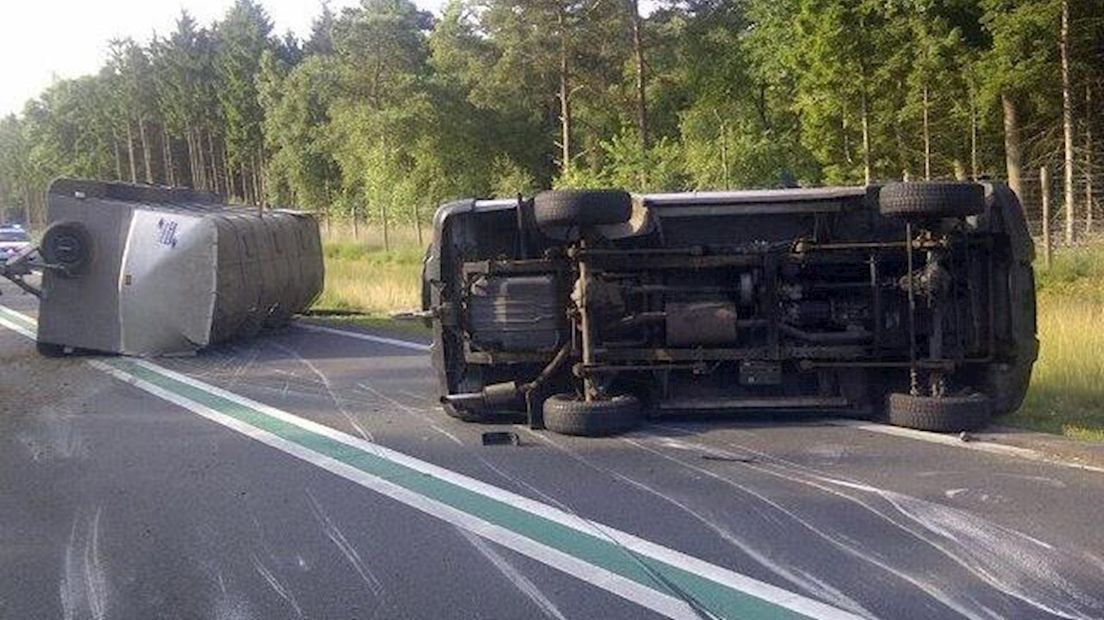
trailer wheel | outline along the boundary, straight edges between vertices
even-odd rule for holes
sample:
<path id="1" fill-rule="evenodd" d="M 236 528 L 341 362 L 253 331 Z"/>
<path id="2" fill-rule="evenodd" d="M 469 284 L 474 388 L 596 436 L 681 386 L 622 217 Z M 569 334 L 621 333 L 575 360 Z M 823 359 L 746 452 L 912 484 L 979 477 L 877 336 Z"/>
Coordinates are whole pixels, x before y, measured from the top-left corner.
<path id="1" fill-rule="evenodd" d="M 585 401 L 572 394 L 557 394 L 548 398 L 543 404 L 543 421 L 547 429 L 560 434 L 592 437 L 612 435 L 627 431 L 639 425 L 641 418 L 641 408 L 639 400 L 635 396 L 622 395 L 600 400 Z"/>
<path id="2" fill-rule="evenodd" d="M 959 218 L 979 214 L 985 210 L 984 188 L 975 182 L 926 182 L 890 183 L 881 188 L 878 199 L 880 214 L 889 216 L 924 219 L 941 218 Z"/>
<path id="3" fill-rule="evenodd" d="M 43 234 L 40 251 L 47 263 L 61 266 L 66 269 L 60 273 L 67 275 L 80 275 L 84 273 L 91 262 L 92 254 L 92 243 L 91 236 L 86 228 L 82 223 L 74 221 L 59 221 L 50 225 Z"/>
<path id="4" fill-rule="evenodd" d="M 985 426 L 990 420 L 992 408 L 991 400 L 983 394 L 973 394 L 962 396 L 946 396 L 940 397 L 922 396 L 900 393 L 891 393 L 888 398 L 889 424 L 918 430 L 938 432 L 956 432 L 976 430 Z"/>
<path id="5" fill-rule="evenodd" d="M 565 227 L 619 224 L 629 220 L 632 210 L 632 201 L 629 194 L 621 190 L 556 190 L 541 192 L 534 197 L 534 216 L 538 226 L 557 227 Z"/>

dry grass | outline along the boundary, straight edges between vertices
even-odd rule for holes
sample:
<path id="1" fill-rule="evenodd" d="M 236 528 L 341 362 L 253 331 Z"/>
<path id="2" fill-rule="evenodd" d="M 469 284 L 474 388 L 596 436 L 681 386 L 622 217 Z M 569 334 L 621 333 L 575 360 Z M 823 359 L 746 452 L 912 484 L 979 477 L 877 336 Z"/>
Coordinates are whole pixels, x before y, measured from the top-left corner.
<path id="1" fill-rule="evenodd" d="M 382 250 L 384 246 L 382 229 L 377 226 L 364 224 L 354 227 L 350 220 L 327 219 L 321 223 L 321 232 L 324 243 L 330 244 L 362 246 L 370 250 Z M 411 224 L 390 227 L 388 231 L 388 244 L 391 250 L 401 250 L 419 246 L 423 247 L 431 241 L 432 231 L 429 224 L 422 224 L 420 241 L 417 229 Z"/>
<path id="2" fill-rule="evenodd" d="M 1104 441 L 1104 243 L 1057 253 L 1049 270 L 1037 264 L 1038 292 L 1038 325 L 1040 344 L 1040 355 L 1034 369 L 1031 387 L 1023 408 L 1003 421 L 1016 426 L 1057 433 L 1076 438 Z"/>
<path id="3" fill-rule="evenodd" d="M 335 226 L 323 229 L 326 276 L 325 289 L 315 308 L 326 310 L 348 310 L 361 312 L 373 316 L 385 316 L 393 311 L 415 309 L 420 305 L 420 283 L 421 263 L 424 250 L 418 245 L 413 230 L 392 231 L 391 237 L 392 245 L 390 250 L 383 250 L 382 236 L 377 230 L 363 227 L 355 238 L 351 226 Z"/>

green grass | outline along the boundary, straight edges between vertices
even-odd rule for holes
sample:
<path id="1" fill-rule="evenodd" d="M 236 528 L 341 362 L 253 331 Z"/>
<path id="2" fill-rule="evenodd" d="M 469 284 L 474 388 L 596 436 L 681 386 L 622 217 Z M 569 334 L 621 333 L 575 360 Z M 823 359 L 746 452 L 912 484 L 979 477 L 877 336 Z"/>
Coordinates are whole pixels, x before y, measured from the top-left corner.
<path id="1" fill-rule="evenodd" d="M 1021 410 L 1001 420 L 1003 424 L 1083 439 L 1104 441 L 1104 241 L 1078 248 L 1056 250 L 1051 268 L 1043 268 L 1041 260 L 1037 262 L 1038 326 L 1041 347 L 1027 398 Z M 428 335 L 418 323 L 395 323 L 386 318 L 392 312 L 420 307 L 420 272 L 424 249 L 418 245 L 411 230 L 392 235 L 396 242 L 389 251 L 383 250 L 377 231 L 362 230 L 357 240 L 346 230 L 328 234 L 325 246 L 326 288 L 316 308 L 323 310 L 356 311 L 364 315 L 339 319 L 368 327 Z"/>

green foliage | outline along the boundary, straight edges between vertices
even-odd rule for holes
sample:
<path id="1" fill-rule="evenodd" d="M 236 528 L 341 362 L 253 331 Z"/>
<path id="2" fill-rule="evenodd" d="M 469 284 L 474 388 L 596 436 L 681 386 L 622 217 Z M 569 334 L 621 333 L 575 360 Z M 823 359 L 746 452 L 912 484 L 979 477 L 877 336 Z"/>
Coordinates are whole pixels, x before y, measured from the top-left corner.
<path id="1" fill-rule="evenodd" d="M 492 193 L 497 196 L 510 197 L 518 194 L 530 195 L 538 189 L 535 181 L 530 173 L 504 155 L 499 155 L 492 161 L 491 180 Z"/>
<path id="2" fill-rule="evenodd" d="M 646 150 L 641 148 L 638 136 L 634 129 L 623 129 L 619 134 L 598 144 L 604 164 L 601 168 L 574 167 L 558 178 L 555 184 L 556 188 L 577 188 L 618 187 L 637 192 L 652 192 L 685 185 L 682 147 L 675 141 L 663 136 Z"/>
<path id="3" fill-rule="evenodd" d="M 213 62 L 220 82 L 217 97 L 223 117 L 228 153 L 231 163 L 239 164 L 252 157 L 262 144 L 261 122 L 264 114 L 258 96 L 257 80 L 262 54 L 272 45 L 268 38 L 272 28 L 264 9 L 252 0 L 237 0 L 216 31 L 219 43 Z"/>
<path id="4" fill-rule="evenodd" d="M 393 233 L 395 225 L 427 222 L 436 204 L 461 196 L 513 195 L 550 187 L 620 186 L 635 191 L 769 187 L 795 181 L 807 185 L 922 176 L 927 166 L 935 178 L 960 174 L 976 159 L 979 173 L 1000 177 L 1004 166 L 1001 98 L 1012 99 L 1022 120 L 1025 168 L 1058 159 L 1061 109 L 1058 50 L 1060 0 L 659 0 L 641 22 L 643 64 L 638 67 L 632 27 L 634 3 L 569 0 L 452 0 L 436 18 L 408 0 L 366 0 L 335 13 L 325 3 L 305 40 L 275 35 L 260 0 L 233 0 L 221 20 L 204 26 L 182 12 L 173 31 L 148 41 L 114 40 L 107 65 L 96 75 L 56 82 L 15 116 L 0 121 L 0 201 L 41 223 L 43 189 L 57 175 L 148 180 L 222 192 L 240 201 L 291 204 L 339 218 L 358 217 Z M 1104 98 L 1104 21 L 1098 1 L 1071 0 L 1072 60 L 1077 131 L 1104 135 L 1104 122 L 1082 109 L 1085 88 Z M 646 114 L 646 133 L 637 127 L 641 100 Z"/>

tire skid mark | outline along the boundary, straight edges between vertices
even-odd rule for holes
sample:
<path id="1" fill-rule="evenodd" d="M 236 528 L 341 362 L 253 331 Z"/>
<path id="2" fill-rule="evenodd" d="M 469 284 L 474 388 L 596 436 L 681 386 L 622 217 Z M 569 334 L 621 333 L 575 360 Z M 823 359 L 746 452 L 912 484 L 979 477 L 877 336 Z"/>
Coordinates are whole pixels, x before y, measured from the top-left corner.
<path id="1" fill-rule="evenodd" d="M 545 617 L 557 620 L 567 620 L 565 616 L 551 600 L 541 591 L 539 587 L 517 569 L 489 543 L 472 533 L 462 528 L 456 527 L 457 533 L 461 536 L 498 570 L 512 585 L 537 606 Z"/>
<path id="2" fill-rule="evenodd" d="M 1013 529 L 986 520 L 965 511 L 854 481 L 826 475 L 813 468 L 737 445 L 738 449 L 753 452 L 774 464 L 780 471 L 776 475 L 816 487 L 862 506 L 888 522 L 928 544 L 995 589 L 1043 611 L 1059 617 L 1076 619 L 1100 617 L 1104 610 L 1104 602 L 1071 584 L 1052 566 L 1052 562 L 1076 565 L 1090 558 L 1056 550 L 1050 544 Z M 887 503 L 893 511 L 880 510 L 861 498 L 825 486 L 832 485 L 875 497 Z M 1094 612 L 1089 615 L 1069 607 L 1066 601 L 1071 599 Z M 914 528 L 896 518 L 897 513 L 913 523 Z M 797 471 L 813 480 L 795 477 Z M 1037 592 L 1025 592 L 1025 586 L 1036 588 Z M 1020 583 L 1025 574 L 1032 583 Z M 949 541 L 959 549 L 955 549 L 938 538 Z M 1036 546 L 1042 550 L 1025 548 L 1024 544 Z M 1009 540 L 1019 540 L 1020 544 L 1012 544 Z"/>
<path id="3" fill-rule="evenodd" d="M 459 446 L 465 445 L 457 436 L 441 427 L 434 421 L 428 410 L 410 406 L 395 399 L 366 383 L 362 382 L 357 384 L 360 388 L 393 406 L 418 417 L 427 423 L 431 429 L 440 434 Z M 483 466 L 501 478 L 509 482 L 519 489 L 524 489 L 539 498 L 543 501 L 568 512 L 573 512 L 571 509 L 539 489 L 514 475 L 504 471 L 477 452 L 472 450 L 467 450 L 468 454 L 477 460 Z"/>
<path id="4" fill-rule="evenodd" d="M 326 536 L 338 549 L 365 583 L 378 602 L 384 593 L 384 587 L 372 570 L 364 561 L 358 551 L 347 538 L 339 527 L 334 523 L 320 503 L 308 489 L 306 493 L 311 510 Z"/>
<path id="5" fill-rule="evenodd" d="M 795 481 L 804 484 L 816 482 L 821 485 L 812 484 L 815 488 L 828 492 L 856 503 L 932 546 L 936 546 L 929 540 L 917 534 L 914 526 L 902 525 L 899 520 L 885 514 L 890 510 L 905 516 L 909 521 L 929 531 L 932 536 L 947 538 L 954 545 L 969 545 L 977 542 L 970 537 L 977 532 L 962 531 L 962 523 L 941 523 L 937 518 L 946 515 L 925 513 L 926 506 L 924 501 L 906 496 L 896 504 L 880 494 L 893 492 L 879 489 L 847 487 L 848 481 L 821 476 L 823 480 L 815 480 L 821 473 L 795 463 L 783 462 L 777 463 L 773 462 L 760 470 L 777 476 L 787 467 L 796 467 L 806 471 L 813 480 L 803 479 Z M 348 412 L 344 410 L 327 377 L 316 367 L 293 351 L 279 345 L 274 345 L 288 351 L 310 367 L 313 372 L 319 376 L 330 397 L 348 419 Z M 1063 617 L 1074 618 L 1089 617 L 1080 615 L 1063 613 L 1060 607 L 1052 607 L 1045 600 L 1041 601 L 1028 597 L 1020 599 L 1040 609 Z M 514 483 L 532 490 L 547 501 L 551 499 L 545 494 L 494 466 L 481 457 L 477 457 L 483 464 L 500 476 L 504 477 Z M 429 417 L 428 410 L 424 407 L 418 409 L 399 403 L 395 400 L 381 394 L 369 386 L 365 391 L 372 393 L 393 405 L 399 406 L 408 411 L 414 410 L 424 419 Z M 866 494 L 873 493 L 878 496 L 878 502 L 886 502 L 889 507 L 879 508 L 852 496 L 851 493 Z M 433 431 L 444 436 L 457 445 L 464 445 L 460 439 L 437 424 L 428 424 Z M 970 606 L 981 615 L 972 617 L 988 617 L 998 615 L 975 599 Z M 861 543 L 834 531 L 832 535 L 842 544 L 857 547 L 858 552 L 869 555 L 857 546 Z M 1034 539 L 1014 530 L 1008 530 L 1012 535 L 1026 540 L 1035 546 L 1045 549 L 1049 547 L 1048 543 Z M 1083 603 L 1094 605 L 1098 602 L 1084 592 L 1077 592 L 1075 586 L 1070 586 Z M 984 567 L 971 569 L 967 564 L 958 563 L 965 568 L 984 580 Z M 1003 585 L 999 580 L 995 583 L 987 580 L 986 582 L 998 589 Z M 346 402 L 355 402 L 353 397 L 346 398 L 344 393 L 341 398 Z M 417 395 L 407 392 L 402 392 L 413 400 Z M 786 469 L 786 480 L 794 480 Z M 712 448 L 701 446 L 697 450 L 711 450 Z M 549 503 L 563 507 L 560 503 L 553 500 Z M 783 460 L 758 453 L 762 456 L 781 461 Z M 998 573 L 990 576 L 997 580 L 1001 575 Z M 432 402 L 420 398 L 416 399 L 428 404 Z M 287 390 L 287 383 L 283 381 L 283 389 Z M 773 468 L 777 468 L 781 471 L 768 472 Z M 961 513 L 972 518 L 976 518 L 968 513 Z M 934 504 L 937 508 L 948 508 L 947 507 Z M 784 511 L 787 510 L 778 505 L 777 509 Z M 945 554 L 950 555 L 946 550 L 938 549 Z M 911 504 L 910 499 L 921 504 Z M 1017 596 L 1012 592 L 1006 592 L 1011 596 Z M 1058 600 L 1057 604 L 1062 606 L 1062 601 Z M 996 524 L 990 524 L 994 527 L 1001 528 Z M 782 521 L 772 517 L 777 523 Z M 903 573 L 896 576 L 904 578 Z M 883 568 L 889 569 L 887 563 Z M 350 420 L 356 427 L 355 421 Z M 1057 584 L 1060 589 L 1063 585 Z"/>
<path id="6" fill-rule="evenodd" d="M 240 595 L 230 592 L 226 584 L 226 580 L 221 569 L 215 569 L 215 580 L 218 587 L 218 592 L 212 601 L 211 616 L 215 620 L 253 620 L 256 616 L 248 600 Z"/>
<path id="7" fill-rule="evenodd" d="M 105 618 L 108 607 L 109 588 L 100 550 L 100 525 L 102 513 L 102 506 L 97 506 L 92 517 L 82 520 L 82 511 L 78 511 L 74 519 L 69 540 L 65 548 L 62 577 L 59 588 L 63 617 L 67 620 L 88 617 L 98 620 Z"/>
<path id="8" fill-rule="evenodd" d="M 238 384 L 244 374 L 251 369 L 259 357 L 264 343 L 253 343 L 247 350 L 249 357 L 244 363 L 237 364 L 226 389 L 231 389 Z"/>
<path id="9" fill-rule="evenodd" d="M 624 553 L 648 573 L 658 586 L 666 588 L 680 598 L 703 619 L 711 617 L 692 596 L 685 593 L 674 584 L 669 582 L 655 572 L 632 552 L 624 548 L 599 524 L 577 513 L 574 509 L 522 479 L 503 470 L 475 451 L 468 448 L 467 453 L 496 475 L 519 488 L 526 490 L 544 502 L 579 518 L 589 524 L 596 536 L 607 539 L 622 549 Z M 429 411 L 410 406 L 395 399 L 366 383 L 359 383 L 358 387 L 397 407 L 430 423 L 430 427 L 448 437 L 455 442 L 464 445 L 459 439 L 433 423 Z"/>
<path id="10" fill-rule="evenodd" d="M 764 464 L 747 463 L 746 467 L 777 477 L 821 490 L 857 505 L 932 548 L 998 592 L 1053 616 L 1075 620 L 1099 618 L 1104 611 L 1104 603 L 1064 578 L 1053 564 L 1066 562 L 1075 564 L 1081 560 L 1072 554 L 1058 551 L 1050 544 L 1013 529 L 994 523 L 968 512 L 855 481 L 832 476 L 818 470 L 726 440 L 726 445 L 761 459 Z M 683 441 L 664 435 L 642 435 L 638 437 L 656 440 L 664 447 L 691 452 L 706 452 L 728 457 L 732 454 L 712 446 Z M 685 435 L 691 432 L 678 427 L 663 427 Z M 885 503 L 886 507 L 877 507 L 871 499 Z M 1088 614 L 1077 606 L 1092 610 Z"/>
<path id="11" fill-rule="evenodd" d="M 694 509 L 682 501 L 669 495 L 650 485 L 598 464 L 550 438 L 530 430 L 530 434 L 549 445 L 588 467 L 613 478 L 631 487 L 658 498 L 688 515 L 723 540 L 739 550 L 766 569 L 779 577 L 804 590 L 808 594 L 862 616 L 872 618 L 877 617 L 858 602 L 830 584 L 803 570 L 788 568 L 770 559 L 762 552 L 753 547 L 724 525 Z M 781 526 L 781 521 L 770 519 L 774 523 Z"/>
<path id="12" fill-rule="evenodd" d="M 292 356 L 309 369 L 312 373 L 318 377 L 334 404 L 342 415 L 356 431 L 360 434 L 362 438 L 370 442 L 375 442 L 373 435 L 363 427 L 347 409 L 343 403 L 342 398 L 337 395 L 328 377 L 310 360 L 304 357 L 292 348 L 272 341 L 270 345 Z"/>
<path id="13" fill-rule="evenodd" d="M 1051 477 L 1047 476 L 1020 474 L 999 471 L 997 472 L 989 472 L 989 475 L 994 477 L 1007 478 L 1031 482 L 1057 489 L 1064 489 L 1068 486 L 1064 481 Z M 950 477 L 962 475 L 963 472 L 955 471 L 924 471 L 916 474 L 917 477 Z"/>
<path id="14" fill-rule="evenodd" d="M 255 553 L 251 555 L 252 563 L 256 572 L 264 579 L 274 592 L 284 600 L 292 609 L 295 613 L 297 618 L 305 618 L 302 610 L 296 598 L 289 588 L 283 584 Z"/>
<path id="15" fill-rule="evenodd" d="M 658 450 L 626 438 L 625 441 L 655 455 L 680 465 L 747 494 L 757 499 L 776 510 L 778 514 L 792 520 L 817 537 L 824 540 L 839 551 L 876 567 L 913 586 L 933 600 L 964 617 L 973 620 L 983 620 L 993 617 L 979 609 L 972 609 L 957 600 L 949 591 L 938 585 L 920 578 L 895 567 L 877 553 L 865 550 L 862 542 L 843 534 L 818 527 L 808 520 L 755 490 L 712 471 L 663 453 Z"/>

